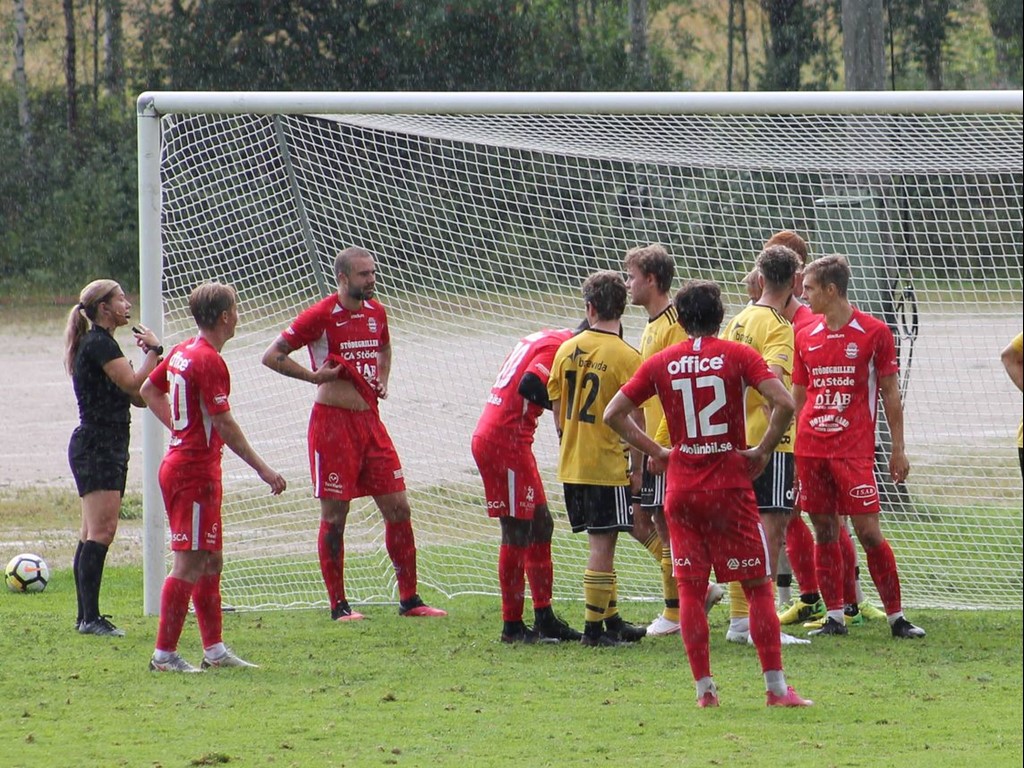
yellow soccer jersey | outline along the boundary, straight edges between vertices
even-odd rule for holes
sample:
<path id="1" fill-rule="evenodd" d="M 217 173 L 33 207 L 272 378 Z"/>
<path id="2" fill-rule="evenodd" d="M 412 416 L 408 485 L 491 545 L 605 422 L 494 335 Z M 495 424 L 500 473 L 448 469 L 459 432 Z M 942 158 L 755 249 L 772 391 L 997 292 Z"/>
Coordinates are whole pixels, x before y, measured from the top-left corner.
<path id="1" fill-rule="evenodd" d="M 754 304 L 744 308 L 731 320 L 721 334 L 721 338 L 746 344 L 758 351 L 769 366 L 777 366 L 783 370 L 782 383 L 790 390 L 794 351 L 794 332 L 792 326 L 781 314 L 771 307 Z M 746 439 L 749 446 L 758 445 L 767 430 L 769 410 L 767 403 L 756 389 L 748 387 L 746 395 Z M 794 444 L 794 425 L 791 421 L 776 450 L 780 452 L 792 453 Z"/>
<path id="2" fill-rule="evenodd" d="M 1019 334 L 1012 340 L 1011 345 L 1018 353 L 1024 351 L 1024 333 Z M 1024 421 L 1023 419 L 1018 428 L 1017 439 L 1017 448 L 1024 448 Z"/>
<path id="3" fill-rule="evenodd" d="M 645 361 L 657 353 L 672 345 L 686 340 L 688 336 L 677 321 L 677 314 L 674 305 L 670 304 L 666 309 L 648 321 L 641 338 L 640 351 L 641 359 Z M 658 430 L 664 418 L 664 412 L 659 397 L 651 397 L 643 406 L 646 434 L 665 446 L 670 446 L 667 429 Z"/>
<path id="4" fill-rule="evenodd" d="M 639 353 L 615 334 L 603 331 L 587 330 L 569 339 L 560 346 L 554 359 L 548 384 L 549 399 L 558 400 L 562 434 L 557 478 L 560 482 L 606 486 L 629 485 L 627 452 L 617 433 L 603 422 L 603 413 L 611 399 L 639 367 L 641 361 Z"/>

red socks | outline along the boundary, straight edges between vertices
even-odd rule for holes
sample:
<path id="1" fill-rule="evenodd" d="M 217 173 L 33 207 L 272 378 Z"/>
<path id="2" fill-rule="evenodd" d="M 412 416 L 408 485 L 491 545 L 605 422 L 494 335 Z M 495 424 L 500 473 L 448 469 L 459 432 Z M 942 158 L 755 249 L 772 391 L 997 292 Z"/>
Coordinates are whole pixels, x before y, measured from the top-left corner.
<path id="1" fill-rule="evenodd" d="M 158 650 L 169 652 L 176 651 L 187 613 L 190 598 L 194 587 L 192 583 L 168 575 L 162 589 L 160 605 L 160 614 L 156 644 Z"/>
<path id="2" fill-rule="evenodd" d="M 331 608 L 335 608 L 338 604 L 346 600 L 344 585 L 344 546 L 342 529 L 334 524 L 321 520 L 318 538 L 318 556 L 322 577 L 329 597 Z"/>
<path id="3" fill-rule="evenodd" d="M 525 566 L 526 576 L 529 583 L 534 609 L 538 610 L 550 607 L 552 596 L 553 574 L 553 567 L 550 542 L 532 543 L 525 548 Z"/>
<path id="4" fill-rule="evenodd" d="M 417 579 L 415 539 L 410 519 L 397 522 L 385 521 L 385 545 L 395 570 L 400 600 L 404 601 L 413 598 L 417 593 Z"/>
<path id="5" fill-rule="evenodd" d="M 222 634 L 223 618 L 220 588 L 220 574 L 208 574 L 201 577 L 195 584 L 191 595 L 203 647 L 205 649 L 223 641 Z"/>

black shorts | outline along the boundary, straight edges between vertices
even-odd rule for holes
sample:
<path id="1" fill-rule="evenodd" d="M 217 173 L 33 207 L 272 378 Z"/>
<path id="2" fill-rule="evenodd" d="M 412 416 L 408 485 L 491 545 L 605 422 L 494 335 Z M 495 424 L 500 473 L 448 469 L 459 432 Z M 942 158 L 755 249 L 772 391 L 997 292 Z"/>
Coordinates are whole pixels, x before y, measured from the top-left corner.
<path id="1" fill-rule="evenodd" d="M 615 531 L 631 531 L 633 527 L 633 516 L 629 486 L 603 486 L 565 483 L 563 488 L 568 518 L 573 532 L 604 533 Z"/>
<path id="2" fill-rule="evenodd" d="M 109 426 L 81 425 L 74 430 L 68 446 L 68 460 L 80 497 L 95 491 L 117 491 L 123 496 L 125 490 L 129 455 L 129 425 Z"/>
<path id="3" fill-rule="evenodd" d="M 666 474 L 655 475 L 646 468 L 646 461 L 642 473 L 640 504 L 643 509 L 651 513 L 662 511 L 664 506 L 666 483 Z"/>
<path id="4" fill-rule="evenodd" d="M 795 459 L 793 453 L 774 452 L 771 457 L 764 471 L 753 483 L 759 511 L 766 513 L 788 513 L 792 511 L 795 500 L 794 493 Z"/>

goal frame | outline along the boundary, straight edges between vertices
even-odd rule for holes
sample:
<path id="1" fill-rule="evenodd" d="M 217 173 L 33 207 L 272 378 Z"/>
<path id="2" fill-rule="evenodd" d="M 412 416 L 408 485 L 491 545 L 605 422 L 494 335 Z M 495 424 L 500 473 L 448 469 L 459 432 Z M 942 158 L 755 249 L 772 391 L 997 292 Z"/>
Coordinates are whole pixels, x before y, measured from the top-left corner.
<path id="1" fill-rule="evenodd" d="M 163 331 L 161 204 L 161 148 L 160 119 L 163 115 L 193 113 L 234 114 L 617 114 L 736 114 L 809 115 L 1022 113 L 1022 91 L 730 92 L 705 93 L 659 92 L 610 93 L 596 92 L 220 92 L 164 91 L 142 93 L 137 99 L 137 118 L 140 296 L 142 321 L 160 336 Z M 147 411 L 142 420 L 143 480 L 143 610 L 146 615 L 158 615 L 161 587 L 166 574 L 164 513 L 157 475 L 164 448 L 163 426 Z"/>

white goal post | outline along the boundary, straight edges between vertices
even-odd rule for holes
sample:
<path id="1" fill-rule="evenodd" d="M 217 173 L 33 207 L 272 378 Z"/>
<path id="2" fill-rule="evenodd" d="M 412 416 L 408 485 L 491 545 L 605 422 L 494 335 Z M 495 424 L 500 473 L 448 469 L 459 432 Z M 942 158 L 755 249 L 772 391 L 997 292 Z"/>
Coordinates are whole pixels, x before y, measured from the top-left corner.
<path id="1" fill-rule="evenodd" d="M 319 510 L 310 488 L 305 437 L 312 388 L 262 368 L 260 354 L 301 309 L 334 290 L 333 256 L 346 245 L 363 245 L 378 257 L 378 295 L 390 312 L 394 357 L 390 396 L 381 411 L 403 459 L 418 543 L 420 584 L 429 592 L 497 594 L 497 522 L 487 519 L 469 439 L 497 369 L 518 338 L 543 327 L 574 327 L 583 314 L 578 287 L 595 268 L 620 269 L 627 248 L 661 241 L 677 259 L 678 278 L 707 277 L 722 283 L 731 317 L 745 302 L 741 281 L 765 239 L 781 228 L 795 229 L 809 240 L 812 256 L 842 252 L 853 264 L 853 302 L 887 320 L 898 337 L 911 474 L 905 488 L 883 487 L 883 524 L 900 564 L 904 601 L 911 606 L 1017 608 L 1022 600 L 1021 477 L 1014 443 L 1022 399 L 1001 368 L 999 352 L 1022 328 L 1022 93 L 985 92 L 693 93 L 143 93 L 138 100 L 141 317 L 169 345 L 194 333 L 186 296 L 197 283 L 216 278 L 239 289 L 241 324 L 224 351 L 232 376 L 232 410 L 256 449 L 289 480 L 289 491 L 276 498 L 228 451 L 224 459 L 224 601 L 240 609 L 326 606 L 315 550 Z M 379 515 L 366 499 L 353 503 L 346 534 L 346 586 L 353 603 L 391 602 L 397 597 Z M 144 419 L 144 611 L 155 615 L 167 565 L 166 526 L 156 475 L 167 437 L 149 414 Z M 555 598 L 579 600 L 586 542 L 569 534 L 554 469 L 557 446 L 548 419 L 541 419 L 536 448 L 554 516 Z M 660 598 L 658 568 L 644 548 L 623 536 L 617 551 L 620 600 Z M 634 306 L 624 316 L 625 337 L 636 345 L 646 317 Z M 886 457 L 887 429 L 879 428 L 879 462 Z M 656 607 L 627 609 L 639 621 Z"/>

